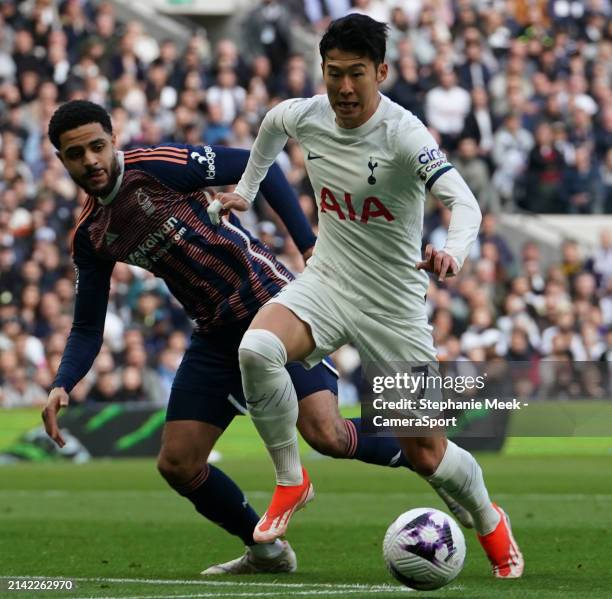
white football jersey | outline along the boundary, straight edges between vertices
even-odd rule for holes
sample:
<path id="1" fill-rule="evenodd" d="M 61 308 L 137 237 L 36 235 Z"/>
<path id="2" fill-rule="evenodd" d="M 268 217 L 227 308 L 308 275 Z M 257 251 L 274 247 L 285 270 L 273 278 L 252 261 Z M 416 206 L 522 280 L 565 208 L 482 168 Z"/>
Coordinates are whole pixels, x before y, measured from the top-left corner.
<path id="1" fill-rule="evenodd" d="M 338 126 L 326 95 L 284 101 L 271 110 L 263 121 L 246 170 L 235 192 L 252 201 L 265 173 L 285 144 L 288 136 L 294 138 L 302 148 L 309 178 L 315 192 L 319 215 L 319 233 L 313 256 L 308 265 L 324 273 L 333 286 L 341 290 L 365 312 L 395 314 L 401 317 L 422 316 L 425 312 L 425 298 L 428 282 L 427 272 L 416 270 L 415 265 L 421 258 L 421 251 L 425 192 L 441 175 L 452 168 L 429 132 L 416 116 L 383 96 L 375 113 L 365 124 L 353 129 L 345 129 Z M 454 252 L 460 266 L 464 257 Z M 474 240 L 465 238 L 468 246 Z"/>

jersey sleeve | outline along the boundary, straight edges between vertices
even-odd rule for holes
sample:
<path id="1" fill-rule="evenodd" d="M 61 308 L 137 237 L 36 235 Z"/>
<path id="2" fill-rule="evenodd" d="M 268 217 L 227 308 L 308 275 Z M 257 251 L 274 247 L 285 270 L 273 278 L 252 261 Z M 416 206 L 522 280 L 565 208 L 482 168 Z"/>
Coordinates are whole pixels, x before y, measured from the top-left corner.
<path id="1" fill-rule="evenodd" d="M 479 205 L 467 184 L 458 172 L 454 169 L 437 178 L 431 189 L 432 194 L 451 210 L 451 216 L 444 251 L 452 256 L 455 260 L 460 270 L 478 234 L 482 217 Z"/>
<path id="2" fill-rule="evenodd" d="M 451 219 L 444 251 L 453 257 L 460 270 L 472 245 L 477 237 L 482 217 L 478 202 L 461 176 L 448 161 L 445 154 L 441 151 L 433 137 L 420 121 L 404 121 L 399 134 L 400 154 L 411 175 L 418 177 L 432 194 L 451 210 Z"/>
<path id="3" fill-rule="evenodd" d="M 153 149 L 150 155 L 137 159 L 126 158 L 126 164 L 137 164 L 139 168 L 151 174 L 164 184 L 177 191 L 189 193 L 210 186 L 222 186 L 237 184 L 248 165 L 250 153 L 246 150 L 221 146 L 196 146 L 175 144 L 170 146 L 160 146 L 156 148 L 171 147 L 180 152 L 182 157 L 166 161 L 163 155 L 155 152 L 170 152 L 167 150 Z M 280 217 L 299 249 L 303 252 L 314 245 L 315 239 L 312 229 L 301 209 L 296 195 L 278 165 L 272 164 L 261 182 L 261 191 L 270 205 Z M 151 155 L 156 156 L 159 160 L 150 160 Z"/>
<path id="4" fill-rule="evenodd" d="M 290 99 L 280 103 L 269 111 L 264 118 L 261 125 L 256 139 L 251 150 L 251 154 L 246 168 L 235 191 L 248 201 L 252 202 L 256 195 L 260 184 L 274 161 L 285 145 L 289 137 L 295 137 L 298 117 L 298 108 L 303 103 L 303 99 Z"/>
<path id="5" fill-rule="evenodd" d="M 111 274 L 114 267 L 114 262 L 100 260 L 95 256 L 92 245 L 85 228 L 79 227 L 75 234 L 73 247 L 76 278 L 76 291 L 73 323 L 53 386 L 62 387 L 69 393 L 72 389 L 89 371 L 102 345 L 104 326 L 107 308 Z"/>
<path id="6" fill-rule="evenodd" d="M 427 190 L 431 189 L 436 180 L 444 173 L 454 168 L 448 161 L 446 156 L 439 148 L 437 143 L 425 126 L 413 116 L 410 120 L 404 119 L 398 129 L 399 154 L 411 175 L 415 176 L 423 182 Z"/>

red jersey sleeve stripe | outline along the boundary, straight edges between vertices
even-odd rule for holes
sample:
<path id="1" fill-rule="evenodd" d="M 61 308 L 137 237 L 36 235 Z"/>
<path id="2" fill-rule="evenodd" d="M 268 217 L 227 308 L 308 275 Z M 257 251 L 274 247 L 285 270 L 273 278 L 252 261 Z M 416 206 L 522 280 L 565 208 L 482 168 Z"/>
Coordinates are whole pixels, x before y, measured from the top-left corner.
<path id="1" fill-rule="evenodd" d="M 162 152 L 163 153 L 159 153 L 143 155 L 125 156 L 124 159 L 125 162 L 139 160 L 150 160 L 154 159 L 165 158 L 177 160 L 187 161 L 188 157 L 186 156 L 169 155 Z"/>
<path id="2" fill-rule="evenodd" d="M 174 148 L 170 147 L 162 146 L 163 147 L 151 148 L 140 148 L 124 152 L 125 157 L 131 157 L 137 155 L 142 155 L 154 153 L 163 152 L 169 154 L 180 156 L 185 156 L 189 153 L 187 149 Z"/>
<path id="3" fill-rule="evenodd" d="M 183 165 L 187 163 L 187 157 L 181 159 L 166 157 L 162 155 L 149 155 L 145 157 L 137 157 L 125 159 L 124 164 L 130 164 L 139 162 L 150 161 L 159 161 L 172 163 L 179 164 Z"/>
<path id="4" fill-rule="evenodd" d="M 160 145 L 153 147 L 146 147 L 134 148 L 126 151 L 125 153 L 136 152 L 145 152 L 150 151 L 165 150 L 182 153 L 187 153 L 189 148 L 180 148 L 173 146 L 166 146 Z"/>
<path id="5" fill-rule="evenodd" d="M 70 250 L 71 254 L 74 254 L 74 240 L 76 232 L 81 225 L 89 216 L 92 212 L 95 205 L 95 200 L 92 196 L 88 196 L 85 205 L 78 218 L 75 226 L 70 236 Z"/>

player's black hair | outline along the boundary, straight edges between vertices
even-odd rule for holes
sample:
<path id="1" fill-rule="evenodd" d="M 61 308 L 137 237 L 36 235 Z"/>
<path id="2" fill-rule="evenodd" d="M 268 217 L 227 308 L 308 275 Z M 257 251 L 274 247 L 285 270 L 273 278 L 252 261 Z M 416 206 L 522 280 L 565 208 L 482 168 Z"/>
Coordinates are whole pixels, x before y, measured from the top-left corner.
<path id="1" fill-rule="evenodd" d="M 113 130 L 110 116 L 104 108 L 99 105 L 89 101 L 81 100 L 74 100 L 63 104 L 56 110 L 50 120 L 48 130 L 48 135 L 53 145 L 59 150 L 60 148 L 60 136 L 65 132 L 90 123 L 99 123 L 106 132 L 112 135 Z"/>
<path id="2" fill-rule="evenodd" d="M 328 52 L 333 49 L 339 49 L 344 51 L 353 52 L 361 56 L 366 56 L 373 60 L 376 67 L 383 62 L 385 58 L 388 27 L 386 23 L 379 22 L 365 15 L 354 13 L 332 21 L 320 42 L 319 47 L 322 60 L 324 61 Z"/>

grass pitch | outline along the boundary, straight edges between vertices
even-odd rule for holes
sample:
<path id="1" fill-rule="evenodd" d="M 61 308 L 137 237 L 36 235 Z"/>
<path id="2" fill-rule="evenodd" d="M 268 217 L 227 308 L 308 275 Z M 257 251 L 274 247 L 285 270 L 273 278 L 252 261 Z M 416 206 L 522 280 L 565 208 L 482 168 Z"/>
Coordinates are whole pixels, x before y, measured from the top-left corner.
<path id="1" fill-rule="evenodd" d="M 168 489 L 156 473 L 153 461 L 99 461 L 79 466 L 64 464 L 17 465 L 0 468 L 0 597 L 110 598 L 283 597 L 395 597 L 403 595 L 430 597 L 508 598 L 612 597 L 612 456 L 551 457 L 479 455 L 493 496 L 508 511 L 527 562 L 524 578 L 517 581 L 495 581 L 473 534 L 467 531 L 468 554 L 464 571 L 448 588 L 426 593 L 409 592 L 388 576 L 381 558 L 381 543 L 386 528 L 397 515 L 411 507 L 426 506 L 445 508 L 424 482 L 410 472 L 309 456 L 305 459 L 318 492 L 315 501 L 293 518 L 289 539 L 298 554 L 299 573 L 288 575 L 202 579 L 197 575 L 205 566 L 240 555 L 241 543 L 200 518 L 189 503 Z M 265 509 L 272 486 L 272 470 L 266 457 L 252 454 L 246 458 L 228 457 L 219 465 L 240 483 L 256 509 Z M 70 591 L 7 591 L 7 577 L 56 577 L 74 579 L 77 589 Z"/>

